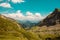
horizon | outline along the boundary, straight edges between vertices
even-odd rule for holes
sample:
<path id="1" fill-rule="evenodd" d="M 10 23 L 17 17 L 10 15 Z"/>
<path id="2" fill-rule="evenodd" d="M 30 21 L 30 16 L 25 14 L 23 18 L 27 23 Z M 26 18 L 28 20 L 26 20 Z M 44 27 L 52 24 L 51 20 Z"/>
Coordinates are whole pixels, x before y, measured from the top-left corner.
<path id="1" fill-rule="evenodd" d="M 0 0 L 0 14 L 2 14 L 8 17 L 13 18 L 19 20 L 31 20 L 29 21 L 34 20 L 32 21 L 36 20 L 39 21 L 43 19 L 48 15 L 53 12 L 55 8 L 60 8 L 60 4 L 59 6 L 60 2 L 60 0 L 56 1 L 58 0 Z"/>

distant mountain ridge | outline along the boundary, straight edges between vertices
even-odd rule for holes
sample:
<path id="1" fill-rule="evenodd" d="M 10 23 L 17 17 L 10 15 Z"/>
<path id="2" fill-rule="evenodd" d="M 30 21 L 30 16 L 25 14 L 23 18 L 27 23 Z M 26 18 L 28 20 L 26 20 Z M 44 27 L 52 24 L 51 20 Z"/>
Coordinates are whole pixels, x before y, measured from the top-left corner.
<path id="1" fill-rule="evenodd" d="M 21 24 L 23 28 L 30 28 L 34 26 L 38 25 L 38 22 L 33 22 L 26 20 L 28 21 L 20 21 L 19 19 L 18 23 Z"/>
<path id="2" fill-rule="evenodd" d="M 51 26 L 56 24 L 60 24 L 60 10 L 56 8 L 53 12 L 44 19 L 41 21 L 40 20 L 39 26 L 45 26 L 43 25 L 47 26 Z"/>

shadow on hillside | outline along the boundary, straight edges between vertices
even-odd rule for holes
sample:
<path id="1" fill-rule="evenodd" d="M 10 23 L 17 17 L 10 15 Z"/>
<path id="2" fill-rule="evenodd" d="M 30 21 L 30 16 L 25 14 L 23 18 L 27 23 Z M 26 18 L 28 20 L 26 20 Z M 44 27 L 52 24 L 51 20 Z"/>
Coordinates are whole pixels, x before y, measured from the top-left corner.
<path id="1" fill-rule="evenodd" d="M 60 40 L 60 35 L 59 37 L 51 38 L 47 38 L 44 40 Z"/>

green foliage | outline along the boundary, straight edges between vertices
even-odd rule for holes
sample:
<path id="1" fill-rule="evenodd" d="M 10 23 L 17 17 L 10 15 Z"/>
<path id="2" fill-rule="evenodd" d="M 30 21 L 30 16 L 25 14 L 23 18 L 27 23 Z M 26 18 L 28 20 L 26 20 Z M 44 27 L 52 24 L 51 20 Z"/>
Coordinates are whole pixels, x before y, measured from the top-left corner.
<path id="1" fill-rule="evenodd" d="M 22 26 L 18 24 L 15 20 L 10 19 L 3 16 L 4 17 L 0 16 L 0 40 L 46 40 L 46 39 L 50 39 L 51 38 L 51 40 L 57 40 L 57 39 L 60 40 L 59 38 L 60 38 L 60 32 L 55 31 L 53 32 L 51 31 L 51 32 L 47 31 L 47 28 L 44 26 L 44 27 L 38 27 L 38 26 L 33 27 L 30 30 L 26 30 L 22 28 Z M 46 31 L 47 31 L 47 32 Z"/>
<path id="2" fill-rule="evenodd" d="M 25 30 L 20 26 L 22 25 L 20 25 L 15 21 L 13 20 L 0 15 L 0 40 L 40 40 L 40 39 L 37 34 L 33 33 L 34 32 L 29 32 Z"/>

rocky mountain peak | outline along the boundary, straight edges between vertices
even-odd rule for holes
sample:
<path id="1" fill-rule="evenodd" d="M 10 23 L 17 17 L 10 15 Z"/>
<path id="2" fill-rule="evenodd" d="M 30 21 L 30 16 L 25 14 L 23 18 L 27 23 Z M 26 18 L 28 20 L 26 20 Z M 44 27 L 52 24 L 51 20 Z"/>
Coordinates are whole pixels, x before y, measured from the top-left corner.
<path id="1" fill-rule="evenodd" d="M 56 8 L 53 12 L 44 19 L 43 18 L 43 22 L 42 20 L 39 25 L 42 26 L 40 25 L 44 26 L 42 25 L 50 26 L 58 24 L 60 24 L 60 10 Z"/>

